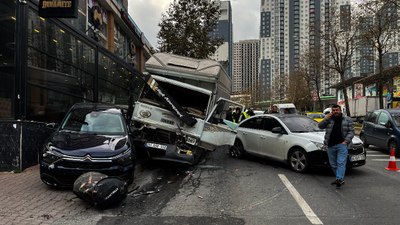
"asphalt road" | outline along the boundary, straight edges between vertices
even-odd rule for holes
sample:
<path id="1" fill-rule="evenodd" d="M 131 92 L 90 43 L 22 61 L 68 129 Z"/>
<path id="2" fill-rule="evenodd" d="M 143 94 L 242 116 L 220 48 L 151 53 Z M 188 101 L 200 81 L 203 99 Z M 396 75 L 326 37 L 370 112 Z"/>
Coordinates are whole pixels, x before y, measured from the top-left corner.
<path id="1" fill-rule="evenodd" d="M 227 150 L 217 150 L 208 154 L 203 162 L 194 167 L 180 166 L 172 163 L 146 162 L 137 173 L 135 183 L 131 187 L 129 195 L 123 203 L 117 207 L 89 215 L 76 215 L 59 220 L 56 224 L 121 224 L 192 224 L 196 225 L 209 224 L 301 224 L 361 224 L 365 225 L 386 224 L 400 224 L 398 189 L 400 185 L 400 173 L 385 170 L 389 159 L 389 154 L 370 147 L 367 154 L 367 165 L 346 171 L 346 183 L 341 189 L 337 189 L 329 184 L 335 179 L 329 169 L 318 169 L 306 174 L 300 174 L 292 171 L 284 164 L 254 157 L 249 157 L 240 160 L 229 157 Z"/>

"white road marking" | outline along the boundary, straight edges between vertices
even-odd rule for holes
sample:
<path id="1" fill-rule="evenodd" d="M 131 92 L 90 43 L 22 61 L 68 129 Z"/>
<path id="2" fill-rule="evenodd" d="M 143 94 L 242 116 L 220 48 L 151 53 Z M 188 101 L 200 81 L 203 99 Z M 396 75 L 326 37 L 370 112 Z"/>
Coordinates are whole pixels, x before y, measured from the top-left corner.
<path id="1" fill-rule="evenodd" d="M 369 160 L 376 161 L 386 161 L 384 162 L 388 161 L 386 162 L 391 161 L 393 160 L 387 159 L 371 159 Z M 400 159 L 396 159 L 395 161 L 394 159 L 393 161 L 400 162 Z"/>
<path id="2" fill-rule="evenodd" d="M 295 188 L 290 182 L 285 175 L 281 174 L 278 174 L 281 180 L 289 191 L 298 204 L 302 210 L 303 212 L 312 224 L 323 224 L 322 222 L 317 216 L 306 202 Z"/>
<path id="3" fill-rule="evenodd" d="M 382 156 L 388 157 L 388 155 L 373 155 L 367 154 L 367 157 L 384 157 Z"/>

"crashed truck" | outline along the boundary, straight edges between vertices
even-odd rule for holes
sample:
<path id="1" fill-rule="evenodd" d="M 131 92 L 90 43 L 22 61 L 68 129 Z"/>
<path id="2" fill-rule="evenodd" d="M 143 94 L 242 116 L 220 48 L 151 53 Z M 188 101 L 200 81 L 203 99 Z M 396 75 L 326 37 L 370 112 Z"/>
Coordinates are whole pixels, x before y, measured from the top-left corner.
<path id="1" fill-rule="evenodd" d="M 165 160 L 193 165 L 197 163 L 206 150 L 214 150 L 220 146 L 232 146 L 236 135 L 235 124 L 225 120 L 228 108 L 240 107 L 243 111 L 244 106 L 229 100 L 231 89 L 231 80 L 218 62 L 206 59 L 196 59 L 165 53 L 155 53 L 145 64 L 145 74 L 147 82 L 139 98 L 135 103 L 132 118 L 132 135 L 136 146 L 144 150 L 151 159 L 158 160 Z"/>

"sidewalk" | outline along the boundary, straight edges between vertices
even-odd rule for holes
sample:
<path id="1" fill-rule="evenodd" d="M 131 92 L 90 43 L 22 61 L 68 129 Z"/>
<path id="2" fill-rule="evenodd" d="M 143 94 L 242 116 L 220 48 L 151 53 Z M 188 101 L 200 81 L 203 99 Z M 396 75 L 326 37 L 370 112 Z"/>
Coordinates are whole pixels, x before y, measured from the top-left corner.
<path id="1" fill-rule="evenodd" d="M 58 190 L 48 187 L 40 180 L 38 164 L 27 169 L 20 173 L 0 172 L 0 224 L 8 225 L 12 224 L 19 225 L 51 224 L 61 218 L 88 212 L 88 210 L 95 211 L 94 209 L 89 209 L 87 205 L 73 194 L 72 190 Z"/>

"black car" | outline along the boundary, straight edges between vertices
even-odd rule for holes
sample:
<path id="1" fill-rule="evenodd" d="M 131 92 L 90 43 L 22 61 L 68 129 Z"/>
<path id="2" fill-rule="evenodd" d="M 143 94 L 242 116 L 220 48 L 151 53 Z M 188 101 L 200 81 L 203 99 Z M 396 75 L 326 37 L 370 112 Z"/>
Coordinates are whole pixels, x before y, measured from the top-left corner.
<path id="1" fill-rule="evenodd" d="M 78 103 L 71 107 L 71 108 L 56 131 L 49 137 L 39 155 L 40 171 L 41 180 L 47 185 L 59 187 L 70 187 L 81 174 L 91 171 L 101 172 L 110 176 L 117 176 L 123 178 L 130 184 L 133 180 L 136 153 L 128 134 L 128 127 L 122 109 L 114 106 L 92 103 Z"/>
<path id="2" fill-rule="evenodd" d="M 369 145 L 373 145 L 377 147 L 389 150 L 393 148 L 395 149 L 396 156 L 400 157 L 400 150 L 399 146 L 400 142 L 400 109 L 379 109 L 367 113 L 367 115 L 363 123 L 362 129 L 360 133 L 360 137 L 363 141 L 364 147 L 368 147 Z"/>

